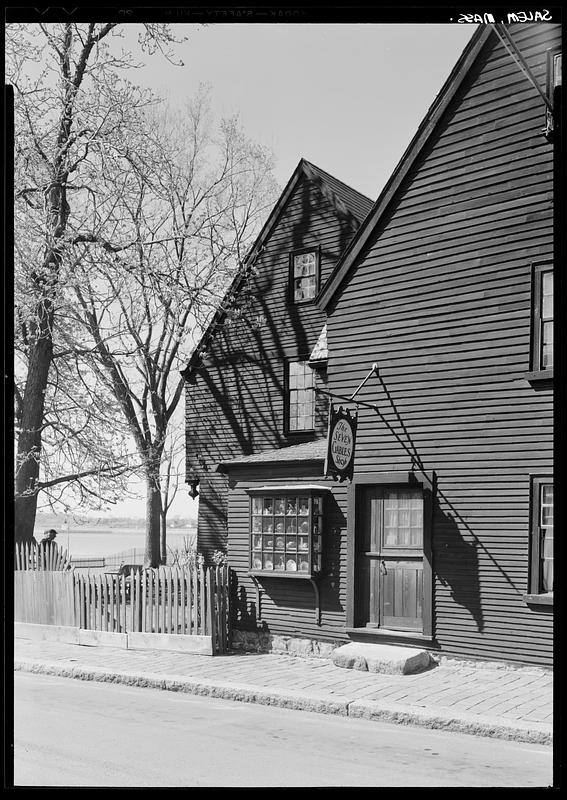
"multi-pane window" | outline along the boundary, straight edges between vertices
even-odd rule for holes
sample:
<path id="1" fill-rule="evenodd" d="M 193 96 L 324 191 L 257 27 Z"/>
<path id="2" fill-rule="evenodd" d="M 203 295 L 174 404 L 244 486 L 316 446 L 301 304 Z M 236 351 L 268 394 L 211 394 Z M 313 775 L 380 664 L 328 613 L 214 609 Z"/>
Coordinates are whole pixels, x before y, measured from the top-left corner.
<path id="1" fill-rule="evenodd" d="M 532 556 L 531 579 L 531 593 L 536 594 L 553 593 L 554 568 L 553 563 L 553 481 L 548 478 L 537 477 L 533 479 L 532 496 L 533 505 L 532 512 Z"/>
<path id="2" fill-rule="evenodd" d="M 319 267 L 318 250 L 311 250 L 291 254 L 291 271 L 292 291 L 293 301 L 296 303 L 311 301 L 316 297 L 318 289 L 318 277 Z"/>
<path id="3" fill-rule="evenodd" d="M 545 369 L 553 367 L 553 272 L 550 270 L 542 273 L 541 306 L 541 328 L 542 332 L 541 339 L 541 367 Z"/>
<path id="4" fill-rule="evenodd" d="M 547 265 L 535 265 L 534 271 L 533 318 L 533 330 L 532 361 L 534 370 L 551 370 L 553 365 L 553 270 Z"/>
<path id="5" fill-rule="evenodd" d="M 423 500 L 421 492 L 411 491 L 389 491 L 384 495 L 383 506 L 383 546 L 387 548 L 392 547 L 400 548 L 415 547 L 421 547 L 423 542 Z"/>
<path id="6" fill-rule="evenodd" d="M 540 547 L 541 591 L 546 592 L 553 592 L 553 539 L 553 485 L 550 483 L 544 483 L 540 488 L 540 519 L 539 523 L 540 539 Z"/>
<path id="7" fill-rule="evenodd" d="M 321 569 L 322 528 L 323 522 L 322 512 L 323 508 L 322 496 L 310 492 L 303 494 L 297 493 L 253 496 L 251 500 L 251 555 L 250 566 L 253 571 L 274 572 L 289 574 L 301 573 L 306 576 Z"/>
<path id="8" fill-rule="evenodd" d="M 306 361 L 288 362 L 288 430 L 293 432 L 298 431 L 312 430 L 314 426 L 314 414 L 315 402 L 314 379 L 313 371 Z"/>

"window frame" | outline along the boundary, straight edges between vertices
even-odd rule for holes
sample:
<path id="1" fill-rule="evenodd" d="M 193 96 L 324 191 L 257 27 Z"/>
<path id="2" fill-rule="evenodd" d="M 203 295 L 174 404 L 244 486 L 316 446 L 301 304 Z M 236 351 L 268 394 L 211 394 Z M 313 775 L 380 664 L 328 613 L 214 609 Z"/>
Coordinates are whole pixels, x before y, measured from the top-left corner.
<path id="1" fill-rule="evenodd" d="M 324 531 L 325 527 L 325 496 L 329 490 L 325 487 L 306 485 L 296 486 L 269 486 L 249 488 L 246 493 L 249 495 L 248 574 L 255 577 L 261 577 L 312 580 L 321 575 L 323 566 Z M 270 534 L 254 530 L 254 517 L 260 516 L 262 520 L 267 517 L 274 519 L 278 516 L 275 511 L 275 499 L 296 497 L 296 508 L 299 497 L 308 497 L 308 515 L 300 515 L 298 507 L 295 513 L 291 515 L 286 512 L 282 515 L 284 520 L 294 518 L 297 522 L 295 532 L 290 534 L 285 530 L 281 533 L 284 540 L 291 534 L 297 539 L 297 545 L 295 549 L 297 570 L 276 569 L 274 561 L 272 569 L 256 568 L 253 561 L 254 553 L 260 553 L 262 558 L 266 552 L 263 546 L 263 537 Z M 271 499 L 274 503 L 272 514 L 253 515 L 254 501 L 259 499 L 264 506 L 264 500 Z M 299 570 L 300 557 L 304 553 L 308 558 L 308 570 Z M 307 546 L 305 550 L 299 550 L 299 536 L 307 537 Z M 303 518 L 307 523 L 308 531 L 299 531 L 299 521 Z M 254 548 L 254 537 L 262 536 L 262 547 Z M 275 538 L 277 532 L 271 531 L 275 542 L 271 548 L 274 558 L 277 554 Z M 287 541 L 281 551 L 285 558 L 288 554 Z M 319 510 L 314 509 L 314 501 L 319 498 Z"/>
<path id="2" fill-rule="evenodd" d="M 296 357 L 287 357 L 284 361 L 284 432 L 286 436 L 300 436 L 305 435 L 310 436 L 315 433 L 316 405 L 315 378 L 315 373 L 312 367 L 309 366 L 308 356 L 298 356 Z M 313 397 L 312 428 L 291 429 L 290 424 L 290 413 L 291 405 L 290 401 L 289 368 L 291 363 L 304 363 L 307 369 L 311 370 L 313 377 Z"/>
<path id="3" fill-rule="evenodd" d="M 553 280 L 554 269 L 552 261 L 534 262 L 532 266 L 531 319 L 531 334 L 530 373 L 528 377 L 532 379 L 553 379 L 553 366 L 545 368 L 542 365 L 542 347 L 543 343 L 542 328 L 543 319 L 542 315 L 543 283 L 543 275 L 550 272 Z M 550 320 L 554 324 L 554 315 Z"/>
<path id="4" fill-rule="evenodd" d="M 289 255 L 288 278 L 288 298 L 291 305 L 296 306 L 316 303 L 315 302 L 320 289 L 320 277 L 321 249 L 320 245 L 317 246 L 305 247 L 292 250 Z M 301 300 L 295 300 L 294 281 L 294 257 L 308 253 L 314 253 L 316 262 L 315 269 L 315 292 L 312 298 Z"/>
<path id="5" fill-rule="evenodd" d="M 553 484 L 553 475 L 549 473 L 540 475 L 532 475 L 530 482 L 530 507 L 529 544 L 529 563 L 528 592 L 523 599 L 528 603 L 546 605 L 553 605 L 553 591 L 549 592 L 542 591 L 540 566 L 541 562 L 541 538 L 540 517 L 541 507 L 540 502 L 542 485 Z"/>
<path id="6" fill-rule="evenodd" d="M 557 138 L 555 134 L 559 127 L 561 114 L 561 103 L 558 91 L 556 95 L 556 90 L 561 90 L 561 83 L 557 84 L 555 80 L 555 60 L 557 56 L 562 56 L 562 46 L 558 45 L 547 49 L 546 54 L 546 95 L 551 103 L 553 108 L 552 112 L 546 107 L 546 125 L 544 130 L 544 134 L 548 141 L 553 141 Z"/>

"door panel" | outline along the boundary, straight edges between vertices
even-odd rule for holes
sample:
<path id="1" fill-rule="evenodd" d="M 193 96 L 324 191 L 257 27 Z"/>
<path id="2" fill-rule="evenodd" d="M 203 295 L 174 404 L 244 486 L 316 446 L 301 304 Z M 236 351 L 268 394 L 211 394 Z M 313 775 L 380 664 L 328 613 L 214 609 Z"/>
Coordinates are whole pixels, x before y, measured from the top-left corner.
<path id="1" fill-rule="evenodd" d="M 381 604 L 381 624 L 385 627 L 394 627 L 398 629 L 413 629 L 422 627 L 423 564 L 421 561 L 403 561 L 384 559 L 382 569 L 380 570 L 381 580 L 380 598 Z"/>
<path id="2" fill-rule="evenodd" d="M 362 489 L 360 522 L 357 526 L 356 541 L 356 562 L 358 593 L 356 605 L 361 623 L 371 627 L 381 627 L 402 630 L 423 630 L 423 496 L 421 491 L 401 486 L 369 486 Z"/>

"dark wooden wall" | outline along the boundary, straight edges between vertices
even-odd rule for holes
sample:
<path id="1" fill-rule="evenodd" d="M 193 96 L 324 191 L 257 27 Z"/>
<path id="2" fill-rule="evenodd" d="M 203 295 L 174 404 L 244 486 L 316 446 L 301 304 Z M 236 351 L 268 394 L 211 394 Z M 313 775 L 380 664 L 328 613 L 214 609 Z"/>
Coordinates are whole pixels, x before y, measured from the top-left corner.
<path id="1" fill-rule="evenodd" d="M 368 472 L 410 468 L 415 463 L 438 474 L 438 488 L 433 530 L 434 602 L 434 633 L 444 653 L 550 664 L 552 647 L 552 608 L 529 606 L 521 598 L 528 588 L 530 474 L 552 469 L 552 390 L 530 385 L 524 376 L 530 369 L 531 262 L 553 258 L 553 194 L 552 147 L 542 135 L 546 113 L 543 101 L 493 35 L 446 111 L 439 126 L 405 180 L 354 269 L 349 273 L 329 319 L 329 383 L 331 391 L 349 395 L 377 360 L 381 379 L 372 378 L 359 397 L 377 403 L 403 445 L 371 409 L 360 410 L 355 471 Z M 541 86 L 545 87 L 545 49 L 559 43 L 559 25 L 515 25 L 510 30 Z"/>
<path id="2" fill-rule="evenodd" d="M 359 224 L 352 215 L 339 211 L 315 181 L 302 175 L 254 267 L 253 274 L 239 296 L 242 306 L 242 318 L 228 321 L 218 328 L 201 366 L 196 369 L 186 387 L 186 448 L 188 469 L 193 467 L 202 479 L 200 490 L 200 509 L 198 524 L 198 549 L 208 558 L 226 538 L 226 506 L 223 498 L 218 496 L 209 477 L 217 463 L 238 456 L 308 441 L 326 434 L 326 399 L 321 396 L 318 402 L 315 434 L 284 434 L 284 379 L 286 358 L 306 359 L 315 345 L 325 322 L 325 316 L 315 304 L 289 305 L 287 296 L 289 255 L 292 250 L 312 246 L 321 248 L 321 281 L 326 280 Z M 318 386 L 326 386 L 326 371 L 315 370 Z M 258 328 L 252 323 L 262 314 L 265 320 Z"/>
<path id="3" fill-rule="evenodd" d="M 330 641 L 349 640 L 345 633 L 346 573 L 346 537 L 342 534 L 346 524 L 346 484 L 339 485 L 322 478 L 323 463 L 318 470 L 301 466 L 232 471 L 231 478 L 238 482 L 229 494 L 229 519 L 230 533 L 228 543 L 229 562 L 236 574 L 237 584 L 233 602 L 234 621 L 240 630 L 265 630 L 272 634 Z M 324 539 L 321 576 L 319 580 L 321 619 L 321 626 L 316 621 L 314 590 L 308 581 L 282 577 L 263 577 L 258 580 L 262 586 L 261 605 L 262 621 L 257 620 L 256 591 L 253 581 L 248 576 L 250 553 L 250 498 L 246 489 L 256 486 L 286 484 L 291 482 L 328 485 L 332 492 L 325 493 L 325 508 Z"/>

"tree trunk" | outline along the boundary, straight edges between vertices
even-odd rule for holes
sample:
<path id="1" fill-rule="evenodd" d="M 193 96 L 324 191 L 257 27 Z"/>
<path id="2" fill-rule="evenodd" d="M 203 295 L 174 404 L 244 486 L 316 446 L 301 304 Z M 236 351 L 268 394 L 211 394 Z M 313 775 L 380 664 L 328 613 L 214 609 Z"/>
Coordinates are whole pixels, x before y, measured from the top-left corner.
<path id="1" fill-rule="evenodd" d="M 162 508 L 160 515 L 161 531 L 161 558 L 162 564 L 166 564 L 167 560 L 167 542 L 166 538 L 167 534 L 167 511 Z"/>
<path id="2" fill-rule="evenodd" d="M 39 461 L 42 437 L 41 433 L 44 415 L 45 397 L 48 375 L 52 359 L 53 346 L 51 333 L 53 315 L 50 301 L 44 301 L 39 307 L 37 336 L 30 342 L 29 365 L 23 400 L 17 448 L 15 516 L 15 536 L 16 542 L 32 541 L 37 507 L 37 483 L 39 476 Z"/>
<path id="3" fill-rule="evenodd" d="M 21 428 L 18 436 L 15 514 L 15 541 L 32 541 L 37 507 L 37 484 L 39 477 L 42 436 L 42 428 L 44 421 L 45 398 L 49 372 L 53 356 L 53 337 L 54 315 L 53 302 L 61 261 L 61 253 L 59 241 L 65 232 L 69 211 L 66 195 L 66 184 L 68 173 L 58 168 L 57 177 L 53 182 L 48 195 L 49 232 L 55 243 L 47 246 L 43 262 L 31 276 L 39 295 L 36 310 L 36 320 L 28 325 L 29 353 L 28 369 L 22 405 Z"/>
<path id="4" fill-rule="evenodd" d="M 159 482 L 159 478 L 154 472 L 148 471 L 146 478 L 146 488 L 147 492 L 146 503 L 146 534 L 144 564 L 145 567 L 158 567 L 161 561 L 160 544 L 160 524 L 161 498 Z"/>

